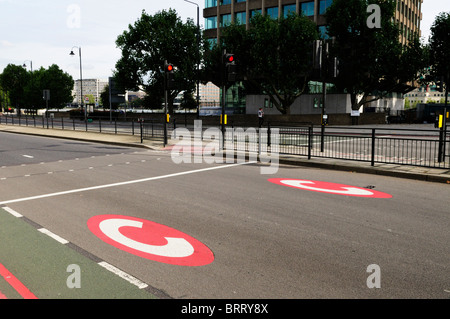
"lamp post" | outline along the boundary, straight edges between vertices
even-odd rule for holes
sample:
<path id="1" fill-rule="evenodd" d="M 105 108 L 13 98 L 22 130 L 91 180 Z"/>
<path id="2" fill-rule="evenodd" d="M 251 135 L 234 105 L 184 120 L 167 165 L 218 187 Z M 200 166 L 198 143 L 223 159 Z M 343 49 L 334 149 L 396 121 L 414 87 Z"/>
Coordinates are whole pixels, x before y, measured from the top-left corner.
<path id="1" fill-rule="evenodd" d="M 199 86 L 200 78 L 199 80 L 200 67 L 200 63 L 198 60 L 197 67 L 197 120 L 199 117 L 199 94 Z M 199 31 L 197 42 L 198 40 L 198 47 L 200 44 L 200 34 L 199 15 L 199 5 L 196 3 L 188 0 L 184 0 L 184 1 L 192 4 L 197 6 L 197 23 L 198 33 Z"/>
<path id="2" fill-rule="evenodd" d="M 79 50 L 80 68 L 80 92 L 81 98 L 80 96 L 81 102 L 81 106 L 84 110 L 85 123 L 87 120 L 87 111 L 86 107 L 84 107 L 83 91 L 83 87 L 82 70 L 82 60 L 81 47 L 74 46 L 71 51 L 70 54 L 71 56 L 75 56 L 75 54 L 73 50 L 74 48 L 78 48 Z"/>

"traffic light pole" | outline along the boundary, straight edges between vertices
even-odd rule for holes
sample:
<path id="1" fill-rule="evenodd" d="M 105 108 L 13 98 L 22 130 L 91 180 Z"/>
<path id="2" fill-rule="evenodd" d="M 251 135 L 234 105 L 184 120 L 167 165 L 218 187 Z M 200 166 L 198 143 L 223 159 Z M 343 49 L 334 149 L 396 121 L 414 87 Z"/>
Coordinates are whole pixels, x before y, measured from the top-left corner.
<path id="1" fill-rule="evenodd" d="M 329 44 L 324 41 L 323 40 L 321 47 L 322 52 L 321 56 L 322 62 L 321 61 L 322 70 L 321 68 L 322 86 L 323 102 L 322 106 L 321 123 L 321 152 L 324 152 L 324 148 L 325 122 L 325 117 L 327 116 L 326 111 L 326 80 L 328 69 L 327 67 L 328 63 L 328 45 Z"/>
<path id="2" fill-rule="evenodd" d="M 442 123 L 440 127 L 439 138 L 438 160 L 439 163 L 444 162 L 445 162 L 446 152 L 447 129 L 447 115 L 448 93 L 448 88 L 449 74 L 447 74 L 445 78 L 444 76 L 444 81 L 440 82 L 443 88 L 445 82 L 445 104 L 442 116 Z"/>
<path id="3" fill-rule="evenodd" d="M 164 83 L 165 103 L 165 107 L 164 126 L 164 147 L 168 144 L 168 140 L 167 123 L 168 103 L 168 87 L 167 82 L 168 78 L 166 69 L 167 61 L 165 61 L 164 74 Z"/>

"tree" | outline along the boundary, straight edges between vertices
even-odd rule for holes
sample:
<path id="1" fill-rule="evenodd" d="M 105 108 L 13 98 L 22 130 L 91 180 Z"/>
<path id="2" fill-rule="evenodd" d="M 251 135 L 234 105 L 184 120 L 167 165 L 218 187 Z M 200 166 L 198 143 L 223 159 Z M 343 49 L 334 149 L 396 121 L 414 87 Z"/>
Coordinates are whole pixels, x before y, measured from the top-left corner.
<path id="1" fill-rule="evenodd" d="M 431 35 L 429 40 L 430 54 L 431 71 L 432 75 L 436 78 L 443 77 L 445 82 L 448 86 L 450 75 L 450 45 L 449 41 L 450 37 L 450 13 L 440 13 L 435 19 L 431 28 Z"/>
<path id="2" fill-rule="evenodd" d="M 149 95 L 157 93 L 156 101 L 164 94 L 164 76 L 163 69 L 165 59 L 176 67 L 175 80 L 177 87 L 171 90 L 168 98 L 169 113 L 173 113 L 173 101 L 182 90 L 193 90 L 196 84 L 197 74 L 197 65 L 201 58 L 201 51 L 198 42 L 200 38 L 200 31 L 190 18 L 185 24 L 173 9 L 167 11 L 161 11 L 152 16 L 143 11 L 140 18 L 117 38 L 116 44 L 122 51 L 122 56 L 116 64 L 115 76 L 124 88 L 134 90 L 142 89 Z"/>
<path id="3" fill-rule="evenodd" d="M 74 86 L 74 81 L 71 75 L 61 70 L 58 65 L 54 64 L 47 69 L 42 67 L 39 69 L 33 72 L 32 76 L 33 80 L 33 84 L 29 81 L 28 87 L 32 85 L 33 89 L 32 102 L 38 107 L 42 108 L 46 106 L 46 101 L 43 100 L 42 95 L 43 90 L 50 90 L 50 99 L 48 102 L 48 107 L 57 109 L 62 108 L 68 103 L 73 101 L 72 91 Z M 30 97 L 28 97 L 28 101 L 30 101 Z"/>
<path id="4" fill-rule="evenodd" d="M 0 86 L 0 112 L 4 112 L 8 106 L 10 102 L 9 99 L 9 93 Z"/>
<path id="5" fill-rule="evenodd" d="M 238 64 L 239 72 L 247 91 L 252 91 L 268 95 L 271 101 L 282 114 L 289 114 L 291 105 L 307 88 L 312 65 L 311 54 L 313 40 L 318 39 L 319 35 L 315 24 L 309 19 L 301 15 L 291 14 L 287 17 L 275 20 L 267 16 L 257 15 L 251 19 L 250 27 L 247 31 L 244 25 L 233 24 L 224 29 L 221 38 L 221 43 L 208 51 L 208 62 L 205 62 L 205 66 L 214 84 L 220 83 L 220 74 L 214 73 L 213 68 L 220 71 L 220 61 L 223 49 L 230 53 L 234 53 Z"/>
<path id="6" fill-rule="evenodd" d="M 389 0 L 334 0 L 332 5 L 328 9 L 326 13 L 329 37 L 333 38 L 335 42 L 331 50 L 332 56 L 337 56 L 340 62 L 339 67 L 339 75 L 335 81 L 337 88 L 346 93 L 351 94 L 352 110 L 358 110 L 363 104 L 380 99 L 392 92 L 400 92 L 405 93 L 413 89 L 413 85 L 407 84 L 418 80 L 426 66 L 426 50 L 417 37 L 412 37 L 405 47 L 399 41 L 399 27 L 394 23 L 395 1 Z M 371 14 L 367 12 L 369 4 L 377 4 L 380 8 L 380 28 L 369 25 L 368 19 Z"/>
<path id="7" fill-rule="evenodd" d="M 107 85 L 103 88 L 105 89 L 100 93 L 100 101 L 101 105 L 105 108 L 109 108 L 110 106 L 110 99 L 109 95 L 110 95 L 109 89 L 109 85 Z"/>
<path id="8" fill-rule="evenodd" d="M 28 84 L 29 80 L 29 75 L 27 71 L 21 66 L 10 64 L 5 67 L 0 77 L 0 85 L 5 91 L 9 92 L 9 98 L 10 102 L 14 107 L 18 108 L 20 115 L 20 108 L 25 105 L 24 92 L 25 92 L 24 87 Z"/>

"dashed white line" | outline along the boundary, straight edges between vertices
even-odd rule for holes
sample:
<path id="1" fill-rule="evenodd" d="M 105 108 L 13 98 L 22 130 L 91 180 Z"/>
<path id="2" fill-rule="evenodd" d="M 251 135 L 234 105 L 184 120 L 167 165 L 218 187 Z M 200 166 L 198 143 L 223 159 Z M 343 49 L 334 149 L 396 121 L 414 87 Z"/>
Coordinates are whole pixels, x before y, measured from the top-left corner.
<path id="1" fill-rule="evenodd" d="M 150 286 L 149 285 L 136 278 L 131 275 L 108 263 L 104 261 L 96 263 L 100 266 L 118 276 L 139 288 L 140 289 L 144 289 Z M 53 233 L 45 228 L 38 229 L 38 231 L 52 238 L 61 244 L 66 245 L 70 243 L 70 242 L 63 238 Z M 12 209 L 8 207 L 1 207 L 1 208 L 15 217 L 22 218 L 23 216 Z"/>
<path id="2" fill-rule="evenodd" d="M 115 183 L 103 185 L 89 187 L 70 190 L 52 193 L 34 196 L 4 201 L 0 203 L 0 205 L 7 205 L 13 203 L 22 202 L 40 199 L 59 196 L 89 191 L 108 188 L 140 183 L 163 179 L 186 175 L 216 170 L 257 163 L 256 161 L 250 161 L 248 162 L 233 164 L 211 167 L 195 170 L 188 171 L 147 178 Z"/>
<path id="3" fill-rule="evenodd" d="M 64 245 L 68 244 L 70 242 L 44 228 L 40 228 L 42 229 L 38 229 L 38 231 L 49 236 L 50 237 L 54 239 L 60 243 Z"/>
<path id="4" fill-rule="evenodd" d="M 31 159 L 34 159 L 34 156 L 28 155 L 22 155 L 23 157 Z"/>
<path id="5" fill-rule="evenodd" d="M 2 209 L 6 211 L 15 217 L 20 218 L 24 216 L 20 214 L 12 209 L 8 207 L 2 207 Z"/>
<path id="6" fill-rule="evenodd" d="M 105 262 L 99 262 L 98 265 L 99 265 L 115 274 L 129 282 L 136 286 L 140 289 L 144 289 L 148 287 L 148 285 L 147 284 L 132 276 L 113 266 Z"/>

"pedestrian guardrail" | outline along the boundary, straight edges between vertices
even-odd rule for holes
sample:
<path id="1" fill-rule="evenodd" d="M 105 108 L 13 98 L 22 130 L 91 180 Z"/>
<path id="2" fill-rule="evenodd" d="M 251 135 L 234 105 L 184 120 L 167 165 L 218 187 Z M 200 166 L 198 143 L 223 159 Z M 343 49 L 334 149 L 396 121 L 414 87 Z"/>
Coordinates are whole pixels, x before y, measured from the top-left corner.
<path id="1" fill-rule="evenodd" d="M 223 145 L 225 149 L 237 151 L 256 152 L 264 151 L 290 155 L 306 156 L 309 160 L 314 157 L 370 162 L 372 166 L 377 163 L 381 163 L 439 168 L 450 168 L 450 137 L 448 124 L 443 130 L 421 130 L 415 129 L 351 127 L 328 126 L 324 129 L 320 126 L 299 123 L 295 125 L 283 124 L 272 125 L 269 123 L 265 126 L 260 128 L 227 126 Z M 90 118 L 86 120 L 59 118 L 50 118 L 27 116 L 22 117 L 2 115 L 0 119 L 0 124 L 9 125 L 20 125 L 45 128 L 117 134 L 140 135 L 142 142 L 147 139 L 153 139 L 164 140 L 164 121 L 144 120 L 121 121 Z M 168 137 L 176 137 L 176 121 L 167 124 Z M 195 126 L 185 126 L 188 130 L 193 130 Z M 211 127 L 203 126 L 202 132 Z"/>

